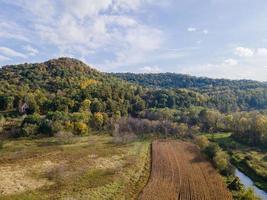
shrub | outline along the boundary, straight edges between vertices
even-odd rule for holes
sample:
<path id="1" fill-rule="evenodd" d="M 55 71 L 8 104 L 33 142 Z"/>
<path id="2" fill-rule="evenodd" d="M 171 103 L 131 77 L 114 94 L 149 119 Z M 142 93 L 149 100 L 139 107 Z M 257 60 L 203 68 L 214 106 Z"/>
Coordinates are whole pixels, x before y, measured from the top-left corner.
<path id="1" fill-rule="evenodd" d="M 214 162 L 216 167 L 221 171 L 221 172 L 226 170 L 228 168 L 229 164 L 229 158 L 228 154 L 222 151 L 218 151 L 213 159 Z"/>
<path id="2" fill-rule="evenodd" d="M 244 200 L 260 200 L 260 198 L 256 196 L 256 195 L 253 189 L 252 188 L 248 188 L 248 189 L 243 190 L 239 196 L 239 198 L 237 199 Z"/>
<path id="3" fill-rule="evenodd" d="M 71 132 L 59 131 L 61 132 L 56 133 L 55 136 L 59 141 L 60 144 L 69 144 L 73 142 L 74 136 Z"/>
<path id="4" fill-rule="evenodd" d="M 97 130 L 101 130 L 104 123 L 104 115 L 102 113 L 98 112 L 96 113 L 94 113 L 93 118 L 93 124 L 94 128 L 99 129 Z"/>
<path id="5" fill-rule="evenodd" d="M 86 124 L 82 122 L 75 122 L 74 125 L 74 129 L 76 134 L 79 135 L 84 135 L 88 133 L 88 128 L 87 124 Z"/>
<path id="6" fill-rule="evenodd" d="M 46 119 L 47 120 L 43 120 L 40 125 L 39 127 L 39 131 L 44 134 L 51 136 L 53 135 L 52 130 L 52 125 L 51 121 Z"/>
<path id="7" fill-rule="evenodd" d="M 26 124 L 26 126 L 25 124 L 21 130 L 21 136 L 27 137 L 30 136 L 37 135 L 38 133 L 39 128 L 38 125 L 30 124 Z"/>
<path id="8" fill-rule="evenodd" d="M 243 185 L 238 177 L 234 177 L 234 178 L 230 180 L 230 183 L 228 183 L 228 187 L 230 190 L 239 191 L 243 190 Z"/>
<path id="9" fill-rule="evenodd" d="M 22 123 L 22 125 L 27 124 L 35 124 L 37 125 L 41 123 L 41 118 L 39 114 L 31 114 L 33 115 L 29 115 L 25 117 Z"/>
<path id="10" fill-rule="evenodd" d="M 201 150 L 203 150 L 209 145 L 209 141 L 207 137 L 203 136 L 197 136 L 196 138 L 195 136 L 195 141 L 198 146 L 199 146 Z"/>
<path id="11" fill-rule="evenodd" d="M 213 159 L 215 156 L 217 152 L 221 150 L 218 144 L 216 143 L 208 143 L 210 144 L 206 147 L 204 151 L 207 156 L 211 159 Z"/>

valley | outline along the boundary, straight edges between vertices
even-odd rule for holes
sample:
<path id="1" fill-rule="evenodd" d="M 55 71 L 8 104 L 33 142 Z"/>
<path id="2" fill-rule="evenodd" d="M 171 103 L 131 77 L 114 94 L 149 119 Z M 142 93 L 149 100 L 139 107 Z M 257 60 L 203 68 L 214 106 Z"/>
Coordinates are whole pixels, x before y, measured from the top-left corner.
<path id="1" fill-rule="evenodd" d="M 244 80 L 236 81 L 221 79 L 200 78 L 175 74 L 111 74 L 98 71 L 76 59 L 63 57 L 40 63 L 25 64 L 5 66 L 0 69 L 0 200 L 60 199 L 125 200 L 131 199 L 152 200 L 178 199 L 183 200 L 214 199 L 255 200 L 259 199 L 253 190 L 244 186 L 239 178 L 235 176 L 234 165 L 251 178 L 257 186 L 266 191 L 266 180 L 267 110 L 267 88 L 265 83 Z"/>

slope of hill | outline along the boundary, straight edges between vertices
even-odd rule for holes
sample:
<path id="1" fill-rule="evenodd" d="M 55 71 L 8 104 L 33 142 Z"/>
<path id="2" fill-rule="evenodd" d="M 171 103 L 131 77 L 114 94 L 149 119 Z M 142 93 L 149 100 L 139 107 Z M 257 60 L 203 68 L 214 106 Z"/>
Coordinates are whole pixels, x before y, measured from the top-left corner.
<path id="1" fill-rule="evenodd" d="M 119 73 L 117 73 L 112 75 L 114 75 L 125 80 L 130 82 L 135 83 L 154 88 L 163 88 L 167 89 L 176 88 L 185 88 L 190 89 L 209 96 L 211 98 L 210 105 L 213 104 L 215 107 L 224 112 L 242 110 L 267 109 L 267 84 L 263 82 L 259 82 L 250 80 L 238 80 L 218 79 L 214 79 L 202 77 L 199 78 L 197 77 L 187 75 L 171 73 L 147 74 Z"/>
<path id="2" fill-rule="evenodd" d="M 95 111 L 101 111 L 108 110 L 111 114 L 115 109 L 127 114 L 130 107 L 129 102 L 138 101 L 136 93 L 137 88 L 121 80 L 97 71 L 91 68 L 80 61 L 68 58 L 60 58 L 41 63 L 15 65 L 3 67 L 0 71 L 0 110 L 19 110 L 20 106 L 25 103 L 30 107 L 27 112 L 34 112 L 35 109 L 40 111 L 43 115 L 49 111 L 69 111 L 74 112 L 79 110 L 86 99 L 91 100 L 87 102 L 93 107 Z"/>
<path id="3" fill-rule="evenodd" d="M 114 73 L 113 75 L 128 81 L 141 84 L 147 86 L 151 87 L 170 88 L 187 88 L 204 89 L 220 87 L 226 87 L 234 89 L 250 89 L 262 87 L 263 88 L 267 88 L 267 83 L 250 80 L 239 80 L 219 79 L 215 79 L 204 77 L 197 77 L 188 75 L 172 73 L 147 73 L 143 74 L 127 73 Z"/>
<path id="4" fill-rule="evenodd" d="M 7 116 L 18 116 L 28 115 L 19 126 L 18 129 L 23 130 L 18 134 L 26 136 L 38 133 L 54 134 L 63 129 L 68 129 L 79 134 L 87 133 L 89 128 L 94 128 L 98 130 L 109 129 L 113 122 L 111 121 L 127 115 L 137 116 L 139 112 L 151 107 L 160 108 L 179 108 L 188 107 L 193 105 L 202 106 L 206 105 L 207 98 L 198 93 L 193 91 L 176 89 L 172 90 L 161 90 L 147 89 L 136 84 L 129 83 L 123 80 L 106 73 L 102 73 L 90 67 L 78 60 L 69 58 L 58 58 L 43 63 L 12 65 L 3 67 L 0 71 L 0 114 Z"/>

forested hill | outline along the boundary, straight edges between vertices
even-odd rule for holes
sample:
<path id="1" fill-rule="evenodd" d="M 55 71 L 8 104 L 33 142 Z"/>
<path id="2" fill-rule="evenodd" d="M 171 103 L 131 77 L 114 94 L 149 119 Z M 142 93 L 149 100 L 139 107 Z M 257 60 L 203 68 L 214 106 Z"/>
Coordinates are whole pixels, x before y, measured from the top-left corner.
<path id="1" fill-rule="evenodd" d="M 243 111 L 262 109 L 267 108 L 267 96 L 266 87 L 259 82 L 246 81 L 246 87 L 237 81 L 228 82 L 236 86 L 226 87 L 227 83 L 221 83 L 216 83 L 217 87 L 187 88 L 152 88 L 130 83 L 117 77 L 112 74 L 102 73 L 88 66 L 79 60 L 68 58 L 60 58 L 47 61 L 43 63 L 25 64 L 5 66 L 0 69 L 0 130 L 3 119 L 23 120 L 18 123 L 17 136 L 29 136 L 39 134 L 53 135 L 61 131 L 69 131 L 79 135 L 88 133 L 89 130 L 111 130 L 117 120 L 124 116 L 155 118 L 155 115 L 160 116 L 156 113 L 164 113 L 160 119 L 165 119 L 165 115 L 172 115 L 176 121 L 187 122 L 188 116 L 185 116 L 181 113 L 185 113 L 194 118 L 200 110 L 212 109 L 224 112 Z M 162 79 L 154 78 L 158 82 L 168 79 L 168 73 Z M 7 131 L 9 127 L 4 126 L 3 129 Z M 214 80 L 208 79 L 210 84 Z M 171 79 L 174 74 L 170 74 Z M 12 120 L 7 123 L 12 124 Z"/>
<path id="2" fill-rule="evenodd" d="M 250 80 L 239 80 L 219 79 L 215 79 L 204 77 L 197 77 L 188 75 L 172 73 L 147 73 L 143 74 L 127 73 L 114 73 L 113 75 L 128 81 L 150 87 L 167 88 L 192 88 L 199 89 L 220 88 L 227 87 L 233 89 L 244 89 L 263 88 L 267 88 L 267 83 L 254 81 Z"/>
<path id="3" fill-rule="evenodd" d="M 43 63 L 25 64 L 5 66 L 0 69 L 0 112 L 5 113 L 21 113 L 26 105 L 27 114 L 38 113 L 43 116 L 53 112 L 73 113 L 82 112 L 85 110 L 92 114 L 97 113 L 102 113 L 101 118 L 129 115 L 137 116 L 139 112 L 151 108 L 169 108 L 174 109 L 187 108 L 193 106 L 200 106 L 217 109 L 223 112 L 228 112 L 244 110 L 267 109 L 267 87 L 263 83 L 252 81 L 240 81 L 218 80 L 180 75 L 172 74 L 145 74 L 141 75 L 127 74 L 111 74 L 103 73 L 91 68 L 79 60 L 68 58 L 60 58 L 47 61 Z M 155 87 L 145 87 L 150 85 Z"/>
<path id="4" fill-rule="evenodd" d="M 145 74 L 123 73 L 116 73 L 112 75 L 114 75 L 125 80 L 130 82 L 135 83 L 154 88 L 163 88 L 167 89 L 176 88 L 184 88 L 189 89 L 210 97 L 211 98 L 209 103 L 213 104 L 218 110 L 225 112 L 241 110 L 267 109 L 267 83 L 249 80 L 238 80 L 218 79 L 214 79 L 202 77 L 196 77 L 187 75 L 171 73 Z"/>
<path id="5" fill-rule="evenodd" d="M 117 113 L 126 114 L 134 110 L 138 111 L 136 107 L 141 100 L 140 104 L 144 104 L 137 91 L 138 87 L 124 81 L 91 68 L 79 60 L 68 58 L 60 58 L 47 61 L 43 63 L 25 64 L 5 66 L 0 69 L 0 111 L 5 112 L 11 111 L 18 112 L 23 104 L 27 104 L 27 113 L 39 113 L 45 115 L 50 112 L 60 111 L 61 112 L 71 113 L 80 111 L 84 109 L 94 112 L 104 112 L 109 115 L 113 115 Z"/>

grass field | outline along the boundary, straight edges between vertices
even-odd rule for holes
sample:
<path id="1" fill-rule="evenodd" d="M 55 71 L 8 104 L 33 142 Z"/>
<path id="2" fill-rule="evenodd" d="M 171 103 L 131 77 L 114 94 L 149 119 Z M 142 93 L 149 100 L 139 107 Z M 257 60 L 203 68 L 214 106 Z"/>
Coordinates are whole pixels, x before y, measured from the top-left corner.
<path id="1" fill-rule="evenodd" d="M 162 141 L 155 141 L 152 145 L 152 169 L 149 181 L 141 194 L 140 199 L 143 200 L 160 200 L 167 199 L 190 200 L 196 200 L 200 199 L 211 200 L 223 200 L 232 199 L 232 196 L 226 187 L 222 178 L 212 166 L 201 154 L 198 148 L 194 145 L 192 143 L 172 140 L 164 140 Z"/>
<path id="2" fill-rule="evenodd" d="M 267 191 L 267 151 L 257 148 L 253 148 L 239 143 L 235 141 L 230 137 L 232 133 L 217 133 L 215 134 L 205 134 L 209 139 L 213 140 L 219 144 L 223 148 L 228 150 L 229 154 L 231 155 L 232 161 L 235 165 L 237 167 L 243 172 L 251 178 L 257 186 Z"/>
<path id="3" fill-rule="evenodd" d="M 58 199 L 136 199 L 146 182 L 149 175 L 149 149 L 150 143 L 142 141 L 124 145 L 114 144 L 111 137 L 107 136 L 89 136 L 76 138 L 71 142 L 66 144 L 56 138 L 32 139 L 9 140 L 4 142 L 0 151 L 0 199 L 7 200 Z"/>

